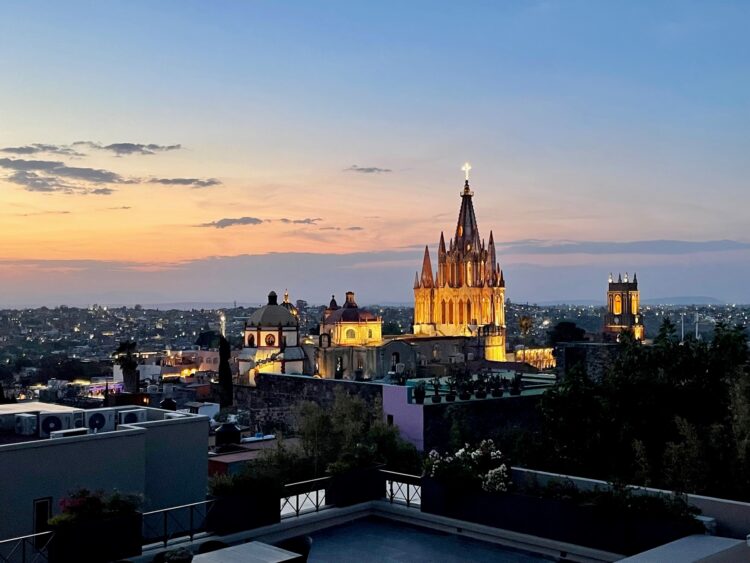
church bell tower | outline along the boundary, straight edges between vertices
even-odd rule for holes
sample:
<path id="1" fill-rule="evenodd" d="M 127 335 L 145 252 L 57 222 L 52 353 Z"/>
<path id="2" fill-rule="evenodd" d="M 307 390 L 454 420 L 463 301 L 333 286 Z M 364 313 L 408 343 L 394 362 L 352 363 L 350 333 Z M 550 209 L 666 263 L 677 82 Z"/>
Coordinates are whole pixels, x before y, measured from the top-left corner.
<path id="1" fill-rule="evenodd" d="M 629 280 L 627 272 L 624 277 L 619 273 L 617 280 L 610 273 L 607 297 L 607 310 L 604 320 L 604 339 L 612 341 L 617 339 L 622 331 L 631 331 L 637 341 L 642 341 L 644 337 L 644 329 L 642 316 L 640 312 L 640 302 L 637 275 L 633 274 L 633 279 Z"/>

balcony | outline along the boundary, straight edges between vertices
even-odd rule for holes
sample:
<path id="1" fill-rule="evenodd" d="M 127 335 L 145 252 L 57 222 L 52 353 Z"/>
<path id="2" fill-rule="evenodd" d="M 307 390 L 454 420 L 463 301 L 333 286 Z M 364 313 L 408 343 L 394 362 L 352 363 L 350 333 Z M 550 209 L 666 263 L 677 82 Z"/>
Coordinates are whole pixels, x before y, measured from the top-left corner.
<path id="1" fill-rule="evenodd" d="M 372 560 L 373 554 L 382 561 L 510 561 L 521 563 L 562 560 L 595 562 L 621 560 L 628 552 L 603 548 L 589 539 L 613 529 L 612 545 L 640 545 L 645 539 L 626 535 L 636 533 L 633 519 L 626 520 L 627 526 L 609 525 L 599 528 L 589 513 L 568 509 L 546 499 L 509 494 L 491 498 L 486 494 L 464 494 L 452 506 L 435 483 L 416 476 L 379 469 L 372 469 L 356 475 L 356 491 L 351 491 L 352 482 L 329 477 L 288 484 L 271 506 L 243 499 L 239 513 L 222 505 L 218 499 L 144 513 L 142 517 L 141 554 L 130 554 L 128 560 L 141 563 L 152 562 L 161 552 L 184 547 L 196 553 L 205 542 L 215 540 L 231 545 L 254 541 L 272 544 L 299 536 L 311 536 L 314 542 L 308 561 L 335 561 Z M 48 533 L 0 542 L 0 563 L 48 562 L 48 546 L 55 537 Z M 650 520 L 647 524 L 649 546 L 639 551 L 690 535 L 691 531 Z M 240 518 L 232 532 L 216 534 L 217 527 L 224 517 Z M 692 535 L 687 539 L 708 546 L 707 542 L 726 539 Z M 251 525 L 242 525 L 242 518 L 252 512 Z M 586 545 L 565 538 L 581 538 Z M 116 529 L 107 540 L 119 537 Z M 78 554 L 69 555 L 68 560 L 74 560 Z"/>

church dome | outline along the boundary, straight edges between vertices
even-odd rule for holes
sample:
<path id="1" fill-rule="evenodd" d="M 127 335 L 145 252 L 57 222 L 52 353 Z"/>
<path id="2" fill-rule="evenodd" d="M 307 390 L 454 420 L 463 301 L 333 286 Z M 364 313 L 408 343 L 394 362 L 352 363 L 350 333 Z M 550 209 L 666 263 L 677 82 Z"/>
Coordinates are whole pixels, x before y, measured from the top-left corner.
<path id="1" fill-rule="evenodd" d="M 377 321 L 378 317 L 369 311 L 359 308 L 355 301 L 353 292 L 347 292 L 345 304 L 331 313 L 326 320 L 327 325 L 340 322 L 358 322 Z"/>
<path id="2" fill-rule="evenodd" d="M 284 293 L 284 298 L 281 306 L 287 309 L 294 317 L 298 317 L 299 313 L 298 309 L 290 302 L 289 298 L 289 294 L 286 289 Z"/>
<path id="3" fill-rule="evenodd" d="M 297 326 L 298 322 L 294 315 L 285 307 L 278 304 L 276 292 L 271 291 L 268 296 L 268 304 L 255 311 L 249 318 L 247 324 L 250 326 L 267 326 L 271 327 L 284 326 Z"/>

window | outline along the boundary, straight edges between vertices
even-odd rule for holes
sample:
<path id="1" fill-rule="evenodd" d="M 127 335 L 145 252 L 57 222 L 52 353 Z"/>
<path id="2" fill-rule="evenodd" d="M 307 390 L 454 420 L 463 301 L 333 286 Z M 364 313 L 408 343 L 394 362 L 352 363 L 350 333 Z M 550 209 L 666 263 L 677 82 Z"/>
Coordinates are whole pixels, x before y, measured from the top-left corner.
<path id="1" fill-rule="evenodd" d="M 622 297 L 620 294 L 616 294 L 614 300 L 613 314 L 618 315 L 622 314 Z"/>
<path id="2" fill-rule="evenodd" d="M 48 520 L 51 518 L 52 501 L 52 497 L 44 497 L 46 498 L 35 499 L 33 503 L 34 533 L 41 533 L 49 530 Z M 35 544 L 37 548 L 41 548 L 48 540 L 47 536 L 35 539 Z"/>
<path id="3" fill-rule="evenodd" d="M 247 347 L 251 348 L 255 347 L 255 339 L 254 335 L 250 334 L 247 338 Z"/>
<path id="4" fill-rule="evenodd" d="M 462 300 L 459 300 L 458 304 L 459 314 L 458 316 L 459 320 L 459 324 L 464 324 L 464 304 Z"/>
<path id="5" fill-rule="evenodd" d="M 387 416 L 387 426 L 393 426 L 394 424 L 394 419 L 393 415 L 389 414 Z"/>
<path id="6" fill-rule="evenodd" d="M 265 342 L 267 346 L 274 346 L 276 341 L 275 336 L 272 334 L 268 334 L 265 338 Z"/>
<path id="7" fill-rule="evenodd" d="M 350 328 L 351 329 L 347 329 L 345 335 L 347 339 L 354 339 L 356 338 L 356 334 L 355 330 Z"/>
<path id="8" fill-rule="evenodd" d="M 442 300 L 441 303 L 441 324 L 445 324 L 446 322 L 446 304 L 444 300 Z"/>
<path id="9" fill-rule="evenodd" d="M 449 316 L 448 321 L 449 319 L 449 324 L 454 324 L 454 315 L 453 304 L 452 300 L 449 300 L 448 305 L 448 310 Z"/>
<path id="10" fill-rule="evenodd" d="M 468 323 L 472 323 L 472 305 L 470 300 L 467 300 L 466 307 L 467 324 Z"/>
<path id="11" fill-rule="evenodd" d="M 368 338 L 372 339 L 373 338 L 373 334 L 372 329 L 368 329 Z"/>

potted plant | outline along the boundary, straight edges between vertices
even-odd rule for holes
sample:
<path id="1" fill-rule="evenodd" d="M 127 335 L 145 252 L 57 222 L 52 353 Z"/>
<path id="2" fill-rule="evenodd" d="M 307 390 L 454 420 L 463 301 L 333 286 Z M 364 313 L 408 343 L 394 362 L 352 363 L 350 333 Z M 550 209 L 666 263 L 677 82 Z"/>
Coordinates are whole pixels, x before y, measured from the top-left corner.
<path id="1" fill-rule="evenodd" d="M 513 380 L 511 384 L 510 395 L 517 396 L 521 394 L 522 388 L 522 372 L 516 372 Z"/>
<path id="2" fill-rule="evenodd" d="M 440 394 L 441 383 L 439 377 L 435 376 L 431 381 L 431 384 L 433 388 L 432 403 L 439 403 L 442 401 L 442 397 Z"/>
<path id="3" fill-rule="evenodd" d="M 340 507 L 349 506 L 382 498 L 385 490 L 385 479 L 380 472 L 382 465 L 376 462 L 375 446 L 371 444 L 357 443 L 351 451 L 344 451 L 340 453 L 337 460 L 328 465 L 327 472 L 331 477 L 326 490 L 326 503 Z"/>
<path id="4" fill-rule="evenodd" d="M 489 380 L 492 398 L 499 398 L 503 396 L 503 386 L 501 377 L 498 375 L 491 375 Z"/>
<path id="5" fill-rule="evenodd" d="M 209 491 L 214 502 L 207 515 L 207 529 L 221 535 L 247 530 L 280 522 L 280 501 L 282 490 L 282 484 L 277 476 L 263 470 L 262 465 L 249 466 L 242 472 L 232 475 L 216 475 L 209 481 Z"/>
<path id="6" fill-rule="evenodd" d="M 426 396 L 426 386 L 424 381 L 418 381 L 413 388 L 413 394 L 414 400 L 416 404 L 423 404 Z"/>
<path id="7" fill-rule="evenodd" d="M 471 399 L 472 385 L 471 381 L 463 377 L 458 383 L 458 396 L 460 400 L 465 401 Z"/>
<path id="8" fill-rule="evenodd" d="M 476 379 L 474 383 L 475 396 L 480 399 L 483 399 L 487 397 L 487 390 L 486 386 L 487 382 L 487 378 L 484 372 L 479 372 Z"/>
<path id="9" fill-rule="evenodd" d="M 79 489 L 60 501 L 62 512 L 49 520 L 49 526 L 54 533 L 49 548 L 49 559 L 50 563 L 76 561 L 89 563 L 116 560 L 141 554 L 142 534 L 142 515 L 138 510 L 142 500 L 136 495 L 126 495 L 115 491 L 109 494 L 99 491 L 93 492 L 87 489 Z"/>
<path id="10" fill-rule="evenodd" d="M 454 402 L 456 399 L 457 379 L 455 375 L 451 375 L 448 379 L 448 387 L 449 389 L 446 395 L 446 402 Z"/>

